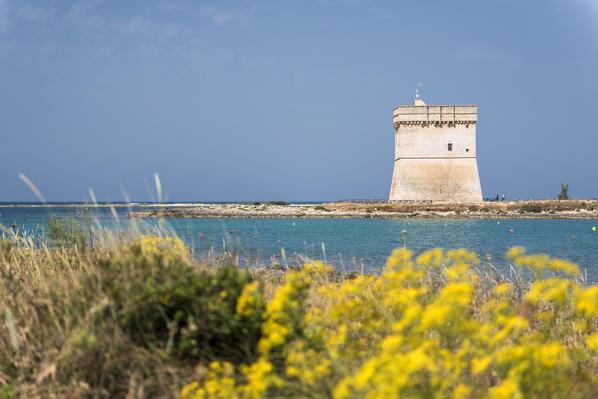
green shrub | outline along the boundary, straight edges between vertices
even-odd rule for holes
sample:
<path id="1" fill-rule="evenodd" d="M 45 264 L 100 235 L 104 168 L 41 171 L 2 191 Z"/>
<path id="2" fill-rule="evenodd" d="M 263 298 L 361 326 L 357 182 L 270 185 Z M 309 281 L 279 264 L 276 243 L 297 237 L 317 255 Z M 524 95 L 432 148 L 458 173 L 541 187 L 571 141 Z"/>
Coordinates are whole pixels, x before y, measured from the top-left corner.
<path id="1" fill-rule="evenodd" d="M 267 201 L 263 204 L 268 205 L 284 205 L 282 206 L 292 205 L 288 202 L 284 201 Z"/>
<path id="2" fill-rule="evenodd" d="M 330 212 L 331 210 L 323 206 L 319 205 L 314 207 L 314 210 L 319 211 L 323 211 Z"/>
<path id="3" fill-rule="evenodd" d="M 561 192 L 557 195 L 557 199 L 560 200 L 565 200 L 569 199 L 568 192 L 569 188 L 568 184 L 562 184 L 561 182 Z"/>
<path id="4" fill-rule="evenodd" d="M 52 247 L 77 247 L 84 250 L 87 246 L 89 236 L 84 229 L 75 218 L 58 219 L 55 215 L 46 220 L 47 228 L 47 236 Z"/>
<path id="5" fill-rule="evenodd" d="M 244 361 L 252 357 L 261 334 L 261 321 L 264 304 L 260 291 L 256 292 L 252 312 L 237 314 L 237 302 L 245 286 L 255 281 L 249 273 L 231 265 L 227 265 L 211 270 L 200 270 L 192 265 L 178 251 L 181 247 L 163 245 L 166 239 L 145 238 L 143 242 L 135 242 L 118 255 L 100 260 L 100 266 L 103 272 L 102 283 L 113 304 L 118 323 L 134 342 L 142 346 L 159 348 L 178 358 L 200 360 L 227 359 L 234 362 Z"/>
<path id="6" fill-rule="evenodd" d="M 14 384 L 6 384 L 1 386 L 0 387 L 0 399 L 10 399 L 17 398 L 19 397 L 18 392 Z"/>
<path id="7" fill-rule="evenodd" d="M 476 212 L 480 210 L 480 207 L 475 205 L 472 205 L 468 207 L 468 210 L 471 212 Z"/>
<path id="8" fill-rule="evenodd" d="M 540 205 L 536 204 L 525 204 L 521 206 L 519 210 L 519 213 L 538 213 L 542 212 L 542 209 Z"/>

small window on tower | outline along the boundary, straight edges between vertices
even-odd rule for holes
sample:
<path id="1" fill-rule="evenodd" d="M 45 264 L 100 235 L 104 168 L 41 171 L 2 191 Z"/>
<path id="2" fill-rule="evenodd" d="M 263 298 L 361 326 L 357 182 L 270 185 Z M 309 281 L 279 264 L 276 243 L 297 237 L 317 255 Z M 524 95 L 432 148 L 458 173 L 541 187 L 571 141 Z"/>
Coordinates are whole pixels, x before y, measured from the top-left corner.
<path id="1" fill-rule="evenodd" d="M 469 152 L 469 148 L 468 149 L 467 147 L 466 152 Z"/>
<path id="2" fill-rule="evenodd" d="M 448 143 L 448 150 L 449 152 L 453 150 L 453 145 L 452 143 Z"/>

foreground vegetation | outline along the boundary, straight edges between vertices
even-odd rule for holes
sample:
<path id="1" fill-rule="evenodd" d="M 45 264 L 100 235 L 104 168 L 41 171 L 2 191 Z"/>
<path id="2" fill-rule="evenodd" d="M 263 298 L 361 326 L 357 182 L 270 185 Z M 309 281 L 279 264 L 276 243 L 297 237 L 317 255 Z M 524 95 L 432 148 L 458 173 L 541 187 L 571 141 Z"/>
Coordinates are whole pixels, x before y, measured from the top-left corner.
<path id="1" fill-rule="evenodd" d="M 505 398 L 550 397 L 592 398 L 598 390 L 598 286 L 587 287 L 575 279 L 580 275 L 576 265 L 543 255 L 529 256 L 520 247 L 509 250 L 508 259 L 531 276 L 525 280 L 515 273 L 508 280 L 489 264 L 482 265 L 477 255 L 464 250 L 432 250 L 415 258 L 404 248 L 394 251 L 381 274 L 342 276 L 320 262 L 310 262 L 298 270 L 242 270 L 225 261 L 208 265 L 193 259 L 181 241 L 174 237 L 140 236 L 136 238 L 117 237 L 82 250 L 75 240 L 71 245 L 41 249 L 16 239 L 0 243 L 0 397 L 113 397 L 254 398 L 299 397 L 320 398 L 403 397 Z"/>

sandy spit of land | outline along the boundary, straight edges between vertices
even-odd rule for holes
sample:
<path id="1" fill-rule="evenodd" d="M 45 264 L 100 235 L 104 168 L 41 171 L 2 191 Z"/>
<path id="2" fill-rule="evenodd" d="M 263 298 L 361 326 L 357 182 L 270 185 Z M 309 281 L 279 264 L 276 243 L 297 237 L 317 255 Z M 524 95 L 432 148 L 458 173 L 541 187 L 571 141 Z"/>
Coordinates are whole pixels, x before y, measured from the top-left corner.
<path id="1" fill-rule="evenodd" d="M 374 203 L 343 202 L 322 204 L 291 204 L 287 205 L 253 204 L 200 204 L 182 207 L 173 205 L 128 213 L 128 217 L 151 218 L 405 218 L 428 219 L 494 219 L 498 218 L 545 219 L 598 219 L 598 202 L 594 200 L 536 200 L 538 201 L 488 202 L 478 204 L 452 203 Z"/>

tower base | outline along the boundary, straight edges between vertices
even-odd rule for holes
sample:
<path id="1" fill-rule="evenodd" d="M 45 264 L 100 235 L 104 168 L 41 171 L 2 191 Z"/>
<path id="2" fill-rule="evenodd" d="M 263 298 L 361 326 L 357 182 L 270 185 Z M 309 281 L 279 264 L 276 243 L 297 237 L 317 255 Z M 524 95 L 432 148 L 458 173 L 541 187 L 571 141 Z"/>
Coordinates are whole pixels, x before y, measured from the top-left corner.
<path id="1" fill-rule="evenodd" d="M 482 195 L 476 158 L 400 158 L 395 161 L 392 184 L 389 200 L 403 201 L 463 202 L 476 203 L 482 202 Z"/>

